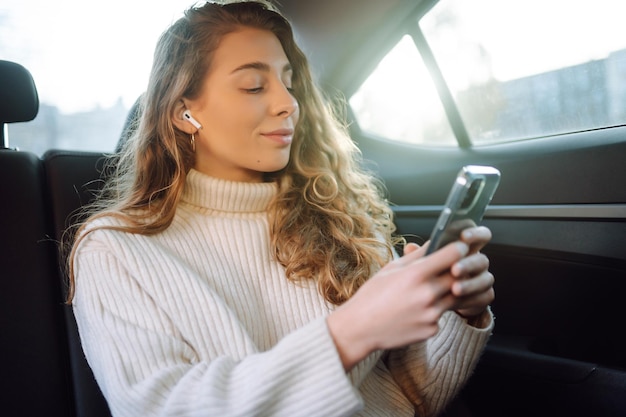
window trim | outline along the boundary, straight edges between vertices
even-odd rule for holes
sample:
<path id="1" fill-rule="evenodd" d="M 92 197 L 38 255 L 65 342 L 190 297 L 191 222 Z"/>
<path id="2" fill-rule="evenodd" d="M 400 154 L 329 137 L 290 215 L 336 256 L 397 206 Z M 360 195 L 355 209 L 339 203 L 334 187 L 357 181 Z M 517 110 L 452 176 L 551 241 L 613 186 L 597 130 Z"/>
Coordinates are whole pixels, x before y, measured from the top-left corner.
<path id="1" fill-rule="evenodd" d="M 407 33 L 412 39 L 430 75 L 440 99 L 445 113 L 453 133 L 460 148 L 464 149 L 468 149 L 472 147 L 472 143 L 464 123 L 457 105 L 432 51 L 419 25 L 419 19 L 417 24 L 412 27 L 408 28 Z"/>

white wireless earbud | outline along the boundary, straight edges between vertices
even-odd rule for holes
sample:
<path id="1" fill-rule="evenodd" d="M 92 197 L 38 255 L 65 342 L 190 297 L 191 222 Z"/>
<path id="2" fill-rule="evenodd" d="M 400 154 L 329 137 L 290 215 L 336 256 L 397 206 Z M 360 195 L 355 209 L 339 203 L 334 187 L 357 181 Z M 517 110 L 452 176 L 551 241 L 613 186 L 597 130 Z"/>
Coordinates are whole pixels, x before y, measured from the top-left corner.
<path id="1" fill-rule="evenodd" d="M 188 121 L 194 126 L 198 129 L 200 129 L 203 127 L 202 126 L 191 114 L 189 110 L 185 110 L 183 113 L 183 117 Z"/>

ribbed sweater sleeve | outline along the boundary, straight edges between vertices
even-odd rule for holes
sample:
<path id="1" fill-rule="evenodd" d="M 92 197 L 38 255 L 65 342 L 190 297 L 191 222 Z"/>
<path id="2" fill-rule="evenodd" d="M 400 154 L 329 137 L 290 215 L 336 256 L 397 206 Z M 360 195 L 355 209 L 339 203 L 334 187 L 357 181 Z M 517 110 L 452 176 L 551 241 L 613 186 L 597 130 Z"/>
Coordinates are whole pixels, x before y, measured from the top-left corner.
<path id="1" fill-rule="evenodd" d="M 412 344 L 407 347 L 391 350 L 387 360 L 391 373 L 406 395 L 416 407 L 417 414 L 421 417 L 434 416 L 440 414 L 468 380 L 493 330 L 494 322 L 492 313 L 489 309 L 484 315 L 486 324 L 483 328 L 476 328 L 467 324 L 465 320 L 453 312 L 446 312 L 439 321 L 439 332 L 433 337 L 424 342 Z"/>

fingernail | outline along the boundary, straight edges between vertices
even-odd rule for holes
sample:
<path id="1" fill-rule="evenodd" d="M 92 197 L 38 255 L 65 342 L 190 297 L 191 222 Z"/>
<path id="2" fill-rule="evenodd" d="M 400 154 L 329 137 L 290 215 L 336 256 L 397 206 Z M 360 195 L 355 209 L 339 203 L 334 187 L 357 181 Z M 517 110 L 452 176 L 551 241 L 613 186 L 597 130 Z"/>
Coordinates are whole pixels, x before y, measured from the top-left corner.
<path id="1" fill-rule="evenodd" d="M 457 242 L 457 246 L 461 255 L 464 256 L 469 252 L 469 246 L 466 244 L 462 242 Z"/>

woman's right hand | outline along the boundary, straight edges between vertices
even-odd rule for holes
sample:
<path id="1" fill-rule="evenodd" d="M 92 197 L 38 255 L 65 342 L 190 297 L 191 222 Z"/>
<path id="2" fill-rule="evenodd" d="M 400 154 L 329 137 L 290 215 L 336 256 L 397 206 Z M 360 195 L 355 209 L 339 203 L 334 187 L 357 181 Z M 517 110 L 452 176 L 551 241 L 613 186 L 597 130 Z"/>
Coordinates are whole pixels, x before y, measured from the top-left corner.
<path id="1" fill-rule="evenodd" d="M 389 263 L 362 286 L 351 299 L 335 310 L 327 319 L 328 326 L 337 348 L 346 372 L 372 352 L 379 349 L 390 349 L 425 340 L 436 334 L 438 330 L 438 322 L 443 313 L 453 307 L 456 301 L 450 291 L 455 279 L 450 273 L 452 265 L 463 258 L 469 251 L 468 244 L 457 241 L 425 257 L 425 247 L 406 251 L 404 256 Z"/>

